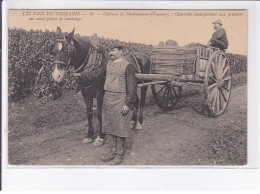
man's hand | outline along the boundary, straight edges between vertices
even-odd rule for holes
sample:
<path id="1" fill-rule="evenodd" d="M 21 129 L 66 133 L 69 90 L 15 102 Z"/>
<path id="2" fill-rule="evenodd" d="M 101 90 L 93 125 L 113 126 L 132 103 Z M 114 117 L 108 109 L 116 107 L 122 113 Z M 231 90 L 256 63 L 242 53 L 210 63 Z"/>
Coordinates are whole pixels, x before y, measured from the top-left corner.
<path id="1" fill-rule="evenodd" d="M 127 115 L 129 111 L 129 107 L 125 105 L 123 106 L 121 111 L 122 115 Z"/>

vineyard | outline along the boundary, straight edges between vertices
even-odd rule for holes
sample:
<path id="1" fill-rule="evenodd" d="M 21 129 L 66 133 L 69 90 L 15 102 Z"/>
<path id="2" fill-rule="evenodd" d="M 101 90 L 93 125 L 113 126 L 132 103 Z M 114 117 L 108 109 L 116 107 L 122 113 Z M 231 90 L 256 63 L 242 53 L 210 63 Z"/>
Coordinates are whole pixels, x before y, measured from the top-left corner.
<path id="1" fill-rule="evenodd" d="M 8 67 L 9 75 L 8 77 L 9 89 L 8 93 L 10 101 L 17 101 L 32 95 L 38 98 L 52 99 L 56 99 L 62 96 L 62 92 L 74 90 L 78 90 L 75 79 L 68 75 L 65 79 L 65 84 L 61 85 L 57 85 L 50 77 L 50 73 L 53 67 L 53 56 L 49 54 L 50 47 L 57 37 L 55 32 L 34 30 L 26 31 L 22 29 L 9 29 L 8 54 Z M 247 56 L 235 54 L 227 53 L 227 56 L 231 64 L 232 72 L 233 73 L 247 72 Z M 143 44 L 122 42 L 128 52 L 141 52 L 150 55 L 152 50 L 152 45 L 147 45 Z M 108 45 L 116 40 L 100 37 L 100 41 L 102 45 Z M 169 44 L 178 45 L 176 41 L 169 40 L 164 44 Z"/>

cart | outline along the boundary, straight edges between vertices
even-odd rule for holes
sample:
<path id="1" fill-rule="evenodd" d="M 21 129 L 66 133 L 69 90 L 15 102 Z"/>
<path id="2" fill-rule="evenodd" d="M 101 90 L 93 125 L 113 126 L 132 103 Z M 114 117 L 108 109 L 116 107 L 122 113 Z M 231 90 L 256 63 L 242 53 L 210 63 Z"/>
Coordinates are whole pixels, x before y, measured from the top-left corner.
<path id="1" fill-rule="evenodd" d="M 137 79 L 142 80 L 138 87 L 151 86 L 153 96 L 157 105 L 165 110 L 172 110 L 181 97 L 182 87 L 191 84 L 203 84 L 205 96 L 205 99 L 207 110 L 211 116 L 216 117 L 222 115 L 227 108 L 231 93 L 231 86 L 232 78 L 230 65 L 224 51 L 214 47 L 209 47 L 198 43 L 191 47 L 181 47 L 165 45 L 161 46 L 157 46 L 153 48 L 152 54 L 151 58 L 152 62 L 150 74 L 136 74 Z"/>

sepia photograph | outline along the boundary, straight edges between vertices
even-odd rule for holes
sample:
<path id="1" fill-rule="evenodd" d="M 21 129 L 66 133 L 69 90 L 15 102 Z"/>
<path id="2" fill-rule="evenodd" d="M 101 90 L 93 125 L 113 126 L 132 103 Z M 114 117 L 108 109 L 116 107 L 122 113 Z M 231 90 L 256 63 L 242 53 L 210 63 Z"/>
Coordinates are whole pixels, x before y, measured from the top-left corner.
<path id="1" fill-rule="evenodd" d="M 106 166 L 147 166 L 151 167 L 194 166 L 244 166 L 248 164 L 247 92 L 248 48 L 248 11 L 244 9 L 135 9 L 48 9 L 8 9 L 8 166 L 81 166 L 85 167 Z"/>

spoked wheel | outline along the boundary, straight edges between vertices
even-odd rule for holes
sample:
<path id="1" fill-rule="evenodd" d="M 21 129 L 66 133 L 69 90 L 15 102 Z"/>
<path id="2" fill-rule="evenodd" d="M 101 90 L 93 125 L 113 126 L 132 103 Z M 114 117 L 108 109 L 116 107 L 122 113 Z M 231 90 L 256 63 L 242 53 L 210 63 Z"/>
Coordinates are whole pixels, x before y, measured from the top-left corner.
<path id="1" fill-rule="evenodd" d="M 151 85 L 153 96 L 158 106 L 164 109 L 165 110 L 171 110 L 176 104 L 180 98 L 181 96 L 181 92 L 182 88 L 179 86 L 171 86 L 171 84 L 170 83 L 167 83 L 163 84 Z"/>
<path id="2" fill-rule="evenodd" d="M 222 115 L 227 108 L 229 101 L 231 93 L 231 84 L 232 78 L 230 65 L 223 51 L 217 51 L 210 57 L 208 65 L 205 74 L 205 80 L 204 80 L 206 97 L 208 109 L 211 115 L 215 117 Z"/>

